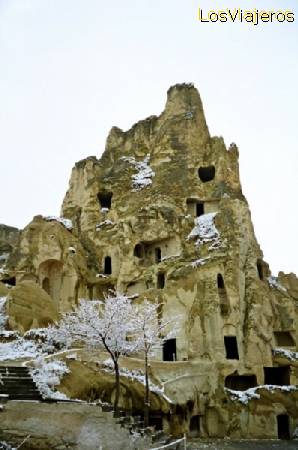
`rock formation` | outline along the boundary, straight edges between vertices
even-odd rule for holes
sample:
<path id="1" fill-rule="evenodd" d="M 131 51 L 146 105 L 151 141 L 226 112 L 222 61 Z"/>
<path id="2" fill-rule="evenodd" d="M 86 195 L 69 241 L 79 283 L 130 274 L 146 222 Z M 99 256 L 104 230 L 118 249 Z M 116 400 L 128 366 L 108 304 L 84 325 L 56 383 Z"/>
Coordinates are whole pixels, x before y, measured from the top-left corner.
<path id="1" fill-rule="evenodd" d="M 10 327 L 25 330 L 55 319 L 57 312 L 67 311 L 82 298 L 100 298 L 111 289 L 135 295 L 139 302 L 144 298 L 160 302 L 163 316 L 180 315 L 178 337 L 168 342 L 151 366 L 151 377 L 167 396 L 152 396 L 152 421 L 177 434 L 185 431 L 202 436 L 268 438 L 291 434 L 298 425 L 298 392 L 295 387 L 298 382 L 297 325 L 298 281 L 295 275 L 280 273 L 278 278 L 272 277 L 255 236 L 248 205 L 242 191 L 239 177 L 237 145 L 233 144 L 227 149 L 222 138 L 210 136 L 198 91 L 190 84 L 180 84 L 169 88 L 165 108 L 159 117 L 153 116 L 139 122 L 126 132 L 113 126 L 107 139 L 106 148 L 100 160 L 92 156 L 75 164 L 59 218 L 37 216 L 21 233 L 19 240 L 1 272 L 13 313 L 9 313 Z M 88 374 L 101 369 L 97 359 L 85 354 L 80 361 L 70 363 L 73 372 L 65 378 L 65 392 L 77 398 L 88 388 Z M 123 380 L 122 406 L 141 411 L 142 390 L 133 383 Z M 98 392 L 113 395 L 106 375 L 93 383 Z M 136 358 L 126 358 L 122 363 L 129 370 L 139 370 L 143 363 Z M 23 307 L 17 299 L 26 288 L 27 314 L 17 312 Z M 47 306 L 42 314 L 40 308 L 32 307 L 38 295 L 41 303 Z"/>

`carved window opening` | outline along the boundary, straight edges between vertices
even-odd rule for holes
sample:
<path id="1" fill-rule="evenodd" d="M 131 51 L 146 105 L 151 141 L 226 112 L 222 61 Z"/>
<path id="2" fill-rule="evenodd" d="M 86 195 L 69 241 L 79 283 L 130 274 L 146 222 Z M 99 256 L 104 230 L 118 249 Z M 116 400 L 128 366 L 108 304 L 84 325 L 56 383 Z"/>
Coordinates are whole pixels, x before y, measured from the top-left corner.
<path id="1" fill-rule="evenodd" d="M 224 315 L 228 313 L 229 311 L 229 303 L 227 294 L 224 282 L 223 276 L 220 274 L 218 274 L 217 277 L 217 284 L 218 292 L 220 303 L 220 310 L 222 315 Z"/>
<path id="2" fill-rule="evenodd" d="M 10 277 L 12 278 L 6 278 L 8 279 L 1 280 L 1 282 L 10 286 L 15 286 L 16 284 L 16 278 L 14 277 Z"/>
<path id="3" fill-rule="evenodd" d="M 157 263 L 161 262 L 162 255 L 161 254 L 161 249 L 162 248 L 158 247 L 156 248 L 155 249 L 155 262 Z"/>
<path id="4" fill-rule="evenodd" d="M 255 375 L 237 375 L 233 374 L 226 377 L 225 382 L 225 387 L 234 390 L 243 391 L 248 389 L 257 386 L 257 380 Z"/>
<path id="5" fill-rule="evenodd" d="M 281 386 L 290 384 L 290 367 L 288 366 L 282 366 L 280 367 L 264 367 L 264 383 L 267 385 L 277 385 Z"/>
<path id="6" fill-rule="evenodd" d="M 138 258 L 143 258 L 144 256 L 144 246 L 142 244 L 138 243 L 138 245 L 137 243 L 134 249 L 134 256 L 136 256 Z"/>
<path id="7" fill-rule="evenodd" d="M 174 338 L 175 339 L 170 339 L 165 341 L 163 345 L 163 361 L 175 361 L 177 360 L 176 345 L 176 339 Z"/>
<path id="8" fill-rule="evenodd" d="M 201 416 L 197 415 L 193 415 L 190 420 L 189 431 L 189 436 L 193 438 L 201 436 L 200 435 L 200 424 Z"/>
<path id="9" fill-rule="evenodd" d="M 264 279 L 263 263 L 262 260 L 257 260 L 257 270 L 259 278 L 259 279 L 263 281 Z"/>
<path id="10" fill-rule="evenodd" d="M 112 273 L 112 261 L 110 256 L 106 256 L 104 259 L 104 274 L 109 275 L 113 274 Z"/>
<path id="11" fill-rule="evenodd" d="M 295 341 L 292 336 L 290 332 L 284 331 L 275 331 L 274 334 L 275 339 L 277 346 L 284 347 L 294 347 L 296 346 Z"/>
<path id="12" fill-rule="evenodd" d="M 157 288 L 160 289 L 164 289 L 165 285 L 165 274 L 163 272 L 159 272 L 161 273 L 158 273 L 157 278 Z"/>
<path id="13" fill-rule="evenodd" d="M 277 415 L 277 425 L 278 439 L 286 439 L 286 440 L 290 439 L 290 425 L 289 416 L 285 414 L 279 414 L 281 415 Z"/>
<path id="14" fill-rule="evenodd" d="M 237 340 L 236 336 L 224 336 L 224 342 L 226 354 L 226 358 L 229 359 L 239 360 L 239 356 L 238 349 Z"/>
<path id="15" fill-rule="evenodd" d="M 112 192 L 102 191 L 103 192 L 99 192 L 97 196 L 101 209 L 109 209 L 111 208 L 112 200 L 113 193 Z"/>
<path id="16" fill-rule="evenodd" d="M 214 179 L 215 175 L 215 168 L 213 165 L 209 165 L 211 166 L 201 167 L 198 170 L 198 175 L 200 179 L 203 183 L 208 182 Z"/>
<path id="17" fill-rule="evenodd" d="M 198 217 L 204 214 L 204 203 L 200 202 L 197 202 L 196 205 L 196 217 Z"/>
<path id="18" fill-rule="evenodd" d="M 204 214 L 205 214 L 205 210 L 204 203 L 201 201 L 199 201 L 191 198 L 186 200 L 187 209 L 187 213 L 191 215 L 193 217 L 198 217 Z"/>

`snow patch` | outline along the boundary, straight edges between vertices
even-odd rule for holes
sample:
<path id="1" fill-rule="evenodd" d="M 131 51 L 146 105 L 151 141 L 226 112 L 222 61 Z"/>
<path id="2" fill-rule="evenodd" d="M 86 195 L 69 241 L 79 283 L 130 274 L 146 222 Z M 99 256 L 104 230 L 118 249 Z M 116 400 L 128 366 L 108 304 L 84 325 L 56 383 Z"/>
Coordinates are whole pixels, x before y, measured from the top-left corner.
<path id="1" fill-rule="evenodd" d="M 4 330 L 7 321 L 6 306 L 6 302 L 7 298 L 5 297 L 0 297 L 0 331 Z"/>
<path id="2" fill-rule="evenodd" d="M 56 221 L 62 224 L 66 229 L 71 230 L 73 229 L 73 225 L 71 220 L 63 217 L 53 216 L 46 216 L 45 215 L 44 220 L 51 222 L 52 221 Z"/>
<path id="3" fill-rule="evenodd" d="M 282 292 L 287 292 L 287 289 L 279 283 L 278 278 L 273 276 L 271 276 L 267 278 L 269 284 L 271 288 L 275 288 Z"/>
<path id="4" fill-rule="evenodd" d="M 212 257 L 204 257 L 206 258 L 201 258 L 196 260 L 191 263 L 191 266 L 194 268 L 198 267 L 198 266 L 206 264 L 211 258 Z"/>
<path id="5" fill-rule="evenodd" d="M 139 191 L 151 185 L 152 183 L 152 179 L 155 175 L 155 172 L 151 168 L 149 164 L 150 160 L 150 156 L 151 155 L 147 154 L 143 161 L 138 161 L 133 157 L 121 157 L 120 159 L 127 162 L 132 165 L 137 172 L 136 174 L 132 175 L 131 180 L 132 178 L 132 187 L 133 192 Z"/>
<path id="6" fill-rule="evenodd" d="M 114 225 L 114 222 L 108 219 L 105 220 L 97 224 L 96 225 L 96 231 L 100 230 L 101 228 L 106 226 L 110 226 Z"/>
<path id="7" fill-rule="evenodd" d="M 214 223 L 214 219 L 217 213 L 217 212 L 211 213 L 204 214 L 194 219 L 195 225 L 194 227 L 186 239 L 188 240 L 196 238 L 196 245 L 198 246 L 206 243 L 210 243 L 211 245 L 208 250 L 214 250 L 218 248 L 223 244 L 220 238 L 220 235 Z"/>
<path id="8" fill-rule="evenodd" d="M 71 372 L 65 363 L 65 362 L 58 360 L 46 361 L 41 357 L 35 361 L 35 367 L 29 369 L 33 379 L 39 389 L 41 393 L 44 398 L 50 398 L 54 399 L 65 400 L 69 398 L 64 394 L 54 390 L 54 387 L 60 384 L 60 380 L 65 374 Z"/>
<path id="9" fill-rule="evenodd" d="M 0 255 L 0 262 L 5 261 L 8 259 L 9 255 L 9 253 L 4 253 Z"/>

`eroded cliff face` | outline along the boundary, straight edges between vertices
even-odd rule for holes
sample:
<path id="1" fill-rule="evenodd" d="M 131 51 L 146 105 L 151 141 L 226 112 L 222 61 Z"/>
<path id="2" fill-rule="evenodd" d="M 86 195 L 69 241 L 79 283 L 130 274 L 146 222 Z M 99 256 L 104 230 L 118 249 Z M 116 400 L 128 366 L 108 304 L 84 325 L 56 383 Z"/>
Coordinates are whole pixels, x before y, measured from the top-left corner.
<path id="1" fill-rule="evenodd" d="M 162 303 L 162 315 L 169 316 L 178 315 L 180 320 L 177 338 L 166 344 L 162 354 L 157 354 L 152 366 L 152 374 L 172 403 L 165 404 L 163 399 L 153 402 L 155 415 L 163 413 L 164 426 L 175 432 L 192 431 L 207 436 L 276 437 L 279 425 L 277 416 L 289 417 L 289 431 L 293 430 L 298 419 L 297 392 L 278 388 L 257 391 L 245 402 L 232 391 L 240 392 L 258 385 L 297 385 L 297 317 L 298 281 L 294 274 L 279 274 L 279 279 L 272 277 L 255 237 L 248 204 L 242 193 L 239 177 L 237 146 L 233 144 L 227 149 L 222 138 L 210 137 L 198 91 L 190 83 L 169 88 L 165 109 L 159 117 L 153 116 L 136 124 L 127 133 L 114 126 L 107 139 L 106 148 L 101 158 L 90 157 L 75 164 L 60 216 L 71 220 L 72 226 L 67 226 L 67 222 L 37 217 L 23 230 L 19 244 L 7 262 L 2 279 L 15 277 L 17 285 L 25 280 L 33 281 L 46 292 L 59 312 L 70 309 L 81 298 L 101 298 L 109 288 L 135 295 L 138 302 L 145 298 Z M 138 409 L 143 393 L 125 382 L 123 386 L 123 406 Z M 103 376 L 97 387 L 98 392 L 109 392 L 108 383 Z M 79 397 L 78 386 L 71 392 L 70 386 L 76 386 L 74 369 L 73 383 L 68 384 L 67 393 Z M 283 349 L 281 353 L 274 351 L 277 347 Z"/>

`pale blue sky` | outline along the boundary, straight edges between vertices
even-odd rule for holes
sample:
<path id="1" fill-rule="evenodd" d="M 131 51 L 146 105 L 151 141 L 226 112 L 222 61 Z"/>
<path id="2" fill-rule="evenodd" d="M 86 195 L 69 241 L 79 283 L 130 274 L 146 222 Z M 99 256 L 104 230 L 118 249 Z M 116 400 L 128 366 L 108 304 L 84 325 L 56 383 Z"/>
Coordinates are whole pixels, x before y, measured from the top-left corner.
<path id="1" fill-rule="evenodd" d="M 0 109 L 1 199 L 0 222 L 23 228 L 35 214 L 58 214 L 73 164 L 84 157 L 102 154 L 108 131 L 114 124 L 125 130 L 138 120 L 162 112 L 168 87 L 178 82 L 194 82 L 201 94 L 208 124 L 212 135 L 222 135 L 227 145 L 233 141 L 239 146 L 242 186 L 250 205 L 256 233 L 267 260 L 275 274 L 278 270 L 298 272 L 297 245 L 298 214 L 297 209 L 298 160 L 296 139 L 298 111 L 298 5 L 295 0 L 224 0 L 220 1 L 168 0 L 0 0 Z M 246 24 L 202 24 L 195 19 L 199 5 L 206 11 L 211 8 L 236 6 L 244 8 L 291 9 L 297 13 L 296 22 L 289 24 L 262 24 L 256 27 Z"/>

